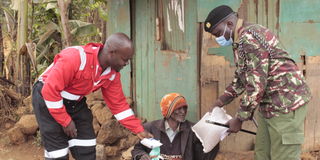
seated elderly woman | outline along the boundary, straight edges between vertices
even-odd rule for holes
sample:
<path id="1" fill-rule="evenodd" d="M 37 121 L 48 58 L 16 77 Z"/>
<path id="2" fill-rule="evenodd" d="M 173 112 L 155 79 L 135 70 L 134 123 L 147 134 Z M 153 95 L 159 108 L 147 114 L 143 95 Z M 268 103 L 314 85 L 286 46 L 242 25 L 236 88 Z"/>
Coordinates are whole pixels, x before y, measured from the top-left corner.
<path id="1" fill-rule="evenodd" d="M 154 139 L 158 140 L 163 144 L 160 148 L 160 153 L 162 157 L 166 160 L 213 160 L 217 154 L 219 148 L 218 144 L 211 152 L 207 153 L 203 153 L 203 148 L 199 140 L 191 130 L 193 123 L 185 119 L 187 112 L 188 106 L 185 98 L 181 95 L 177 93 L 170 93 L 163 97 L 160 103 L 162 114 L 164 118 L 159 120 L 152 121 L 144 124 L 144 128 L 149 132 L 154 135 Z M 140 143 L 137 143 L 132 151 L 132 156 L 134 160 L 148 160 L 152 159 L 149 155 L 151 150 Z"/>

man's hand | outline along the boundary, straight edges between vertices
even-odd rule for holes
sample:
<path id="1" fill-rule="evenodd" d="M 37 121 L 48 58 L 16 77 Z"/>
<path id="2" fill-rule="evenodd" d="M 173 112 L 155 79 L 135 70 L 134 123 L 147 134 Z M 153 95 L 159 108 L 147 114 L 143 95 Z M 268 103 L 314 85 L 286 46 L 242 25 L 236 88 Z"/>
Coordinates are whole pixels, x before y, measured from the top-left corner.
<path id="1" fill-rule="evenodd" d="M 214 104 L 214 105 L 209 108 L 209 112 L 210 112 L 216 107 L 223 107 L 224 105 L 221 101 L 220 99 L 217 99 Z"/>
<path id="2" fill-rule="evenodd" d="M 236 132 L 240 131 L 242 125 L 242 121 L 238 118 L 234 118 L 232 119 L 227 122 L 227 125 L 229 125 L 229 129 L 227 131 L 231 133 L 238 133 Z"/>
<path id="3" fill-rule="evenodd" d="M 72 119 L 68 126 L 64 127 L 63 128 L 64 133 L 68 136 L 72 138 L 73 138 L 77 137 L 77 130 L 74 122 L 73 121 Z"/>
<path id="4" fill-rule="evenodd" d="M 144 138 L 153 138 L 153 135 L 145 130 L 145 131 L 138 133 L 137 136 L 142 140 Z"/>
<path id="5" fill-rule="evenodd" d="M 141 156 L 140 160 L 151 160 L 150 156 L 146 154 L 145 154 Z"/>

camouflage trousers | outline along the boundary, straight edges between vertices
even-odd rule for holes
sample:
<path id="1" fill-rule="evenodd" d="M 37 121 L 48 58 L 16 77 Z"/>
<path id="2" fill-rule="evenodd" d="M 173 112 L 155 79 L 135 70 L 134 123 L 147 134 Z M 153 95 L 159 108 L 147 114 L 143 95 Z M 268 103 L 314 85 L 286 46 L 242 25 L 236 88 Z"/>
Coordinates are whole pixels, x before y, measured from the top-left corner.
<path id="1" fill-rule="evenodd" d="M 274 118 L 268 119 L 264 118 L 261 113 L 258 113 L 258 129 L 256 138 L 255 151 L 255 160 L 300 160 L 301 146 L 304 140 L 304 122 L 307 110 L 307 106 L 302 106 L 296 110 L 291 112 L 287 114 L 281 114 L 277 117 L 272 117 Z"/>

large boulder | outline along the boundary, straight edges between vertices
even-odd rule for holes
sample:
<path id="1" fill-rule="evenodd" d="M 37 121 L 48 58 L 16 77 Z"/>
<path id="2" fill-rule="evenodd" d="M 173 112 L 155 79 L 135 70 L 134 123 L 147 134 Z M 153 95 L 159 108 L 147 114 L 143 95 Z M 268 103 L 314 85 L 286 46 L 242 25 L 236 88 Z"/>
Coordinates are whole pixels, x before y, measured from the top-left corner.
<path id="1" fill-rule="evenodd" d="M 23 133 L 27 135 L 31 135 L 35 134 L 38 128 L 38 123 L 37 123 L 35 115 L 31 114 L 30 115 L 26 115 L 22 116 L 18 122 L 15 124 L 20 127 L 22 132 Z"/>
<path id="2" fill-rule="evenodd" d="M 14 144 L 12 143 L 11 142 L 11 141 L 8 135 L 4 135 L 6 136 L 1 136 L 0 140 L 0 144 L 3 146 L 7 146 L 11 144 Z"/>
<path id="3" fill-rule="evenodd" d="M 104 100 L 101 90 L 99 90 L 97 91 L 92 93 L 93 95 L 94 100 L 97 100 L 104 101 Z"/>
<path id="4" fill-rule="evenodd" d="M 125 138 L 121 139 L 118 146 L 119 146 L 119 150 L 128 149 L 130 147 L 135 145 L 139 140 L 140 139 L 136 136 L 132 134 L 129 134 L 127 138 Z"/>
<path id="5" fill-rule="evenodd" d="M 97 144 L 96 147 L 96 160 L 105 160 L 106 158 L 105 149 L 103 144 Z"/>
<path id="6" fill-rule="evenodd" d="M 29 96 L 24 99 L 23 100 L 23 104 L 27 106 L 30 105 L 32 105 L 32 98 L 33 97 Z"/>
<path id="7" fill-rule="evenodd" d="M 10 129 L 13 125 L 14 127 L 14 123 L 6 122 L 4 126 L 5 129 Z"/>
<path id="8" fill-rule="evenodd" d="M 115 120 L 110 120 L 103 124 L 100 129 L 97 138 L 97 142 L 101 144 L 112 144 L 118 140 L 122 138 L 127 136 L 128 135 L 128 131 L 123 127 Z"/>
<path id="9" fill-rule="evenodd" d="M 29 112 L 29 108 L 25 106 L 21 105 L 23 106 L 19 106 L 17 110 L 15 112 L 19 117 L 23 116 L 25 114 L 31 113 Z"/>
<path id="10" fill-rule="evenodd" d="M 90 103 L 93 103 L 91 108 L 90 108 L 92 112 L 92 113 L 95 117 L 97 110 L 99 110 L 104 107 L 103 103 L 100 101 L 91 101 L 89 102 L 88 101 L 88 105 Z"/>
<path id="11" fill-rule="evenodd" d="M 93 100 L 89 101 L 87 100 L 88 109 L 89 107 L 91 109 L 94 105 L 99 104 L 104 104 L 104 101 L 100 101 L 99 99 L 99 101 Z"/>
<path id="12" fill-rule="evenodd" d="M 118 154 L 119 150 L 117 146 L 106 146 L 105 148 L 105 152 L 106 156 L 111 157 L 116 156 Z"/>
<path id="13" fill-rule="evenodd" d="M 9 130 L 8 130 L 7 134 L 10 140 L 10 143 L 13 144 L 21 144 L 25 142 L 26 141 L 26 137 L 25 136 L 22 132 L 20 127 L 18 126 L 16 126 L 14 127 Z"/>
<path id="14" fill-rule="evenodd" d="M 132 151 L 134 147 L 133 146 L 131 147 L 125 151 L 121 153 L 123 154 L 122 155 L 121 160 L 131 160 L 132 158 L 131 151 Z"/>
<path id="15" fill-rule="evenodd" d="M 27 106 L 27 112 L 29 113 L 33 113 L 32 98 L 33 97 L 29 96 L 23 100 L 23 103 L 26 108 Z"/>
<path id="16" fill-rule="evenodd" d="M 31 96 L 28 97 L 24 99 L 23 99 L 22 103 L 18 108 L 16 111 L 16 114 L 20 117 L 25 114 L 31 114 L 33 113 L 32 100 Z"/>
<path id="17" fill-rule="evenodd" d="M 99 124 L 103 124 L 110 120 L 113 116 L 109 109 L 104 105 L 100 102 L 101 103 L 94 104 L 91 109 L 93 114 L 96 118 L 99 123 Z"/>
<path id="18" fill-rule="evenodd" d="M 93 101 L 94 100 L 94 96 L 93 93 L 90 93 L 90 94 L 86 96 L 87 102 Z"/>
<path id="19" fill-rule="evenodd" d="M 94 115 L 93 120 L 92 124 L 93 122 L 93 127 L 95 134 L 96 135 L 97 135 L 100 129 L 100 125 L 96 117 Z"/>
<path id="20" fill-rule="evenodd" d="M 104 100 L 102 94 L 101 90 L 96 90 L 98 91 L 93 92 L 87 96 L 86 96 L 88 101 L 92 101 L 96 100 L 97 101 L 103 101 Z"/>

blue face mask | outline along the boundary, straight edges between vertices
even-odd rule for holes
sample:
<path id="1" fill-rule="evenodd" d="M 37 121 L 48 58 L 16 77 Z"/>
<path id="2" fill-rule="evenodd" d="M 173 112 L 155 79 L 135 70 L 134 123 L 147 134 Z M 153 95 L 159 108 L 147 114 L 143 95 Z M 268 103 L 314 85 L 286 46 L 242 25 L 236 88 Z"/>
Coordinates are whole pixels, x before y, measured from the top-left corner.
<path id="1" fill-rule="evenodd" d="M 224 32 L 222 36 L 216 38 L 216 42 L 221 46 L 230 46 L 233 42 L 232 38 L 231 37 L 232 33 L 232 29 L 230 33 L 230 38 L 231 39 L 227 40 L 226 39 L 224 36 L 226 31 L 227 25 L 226 23 L 225 27 Z"/>

